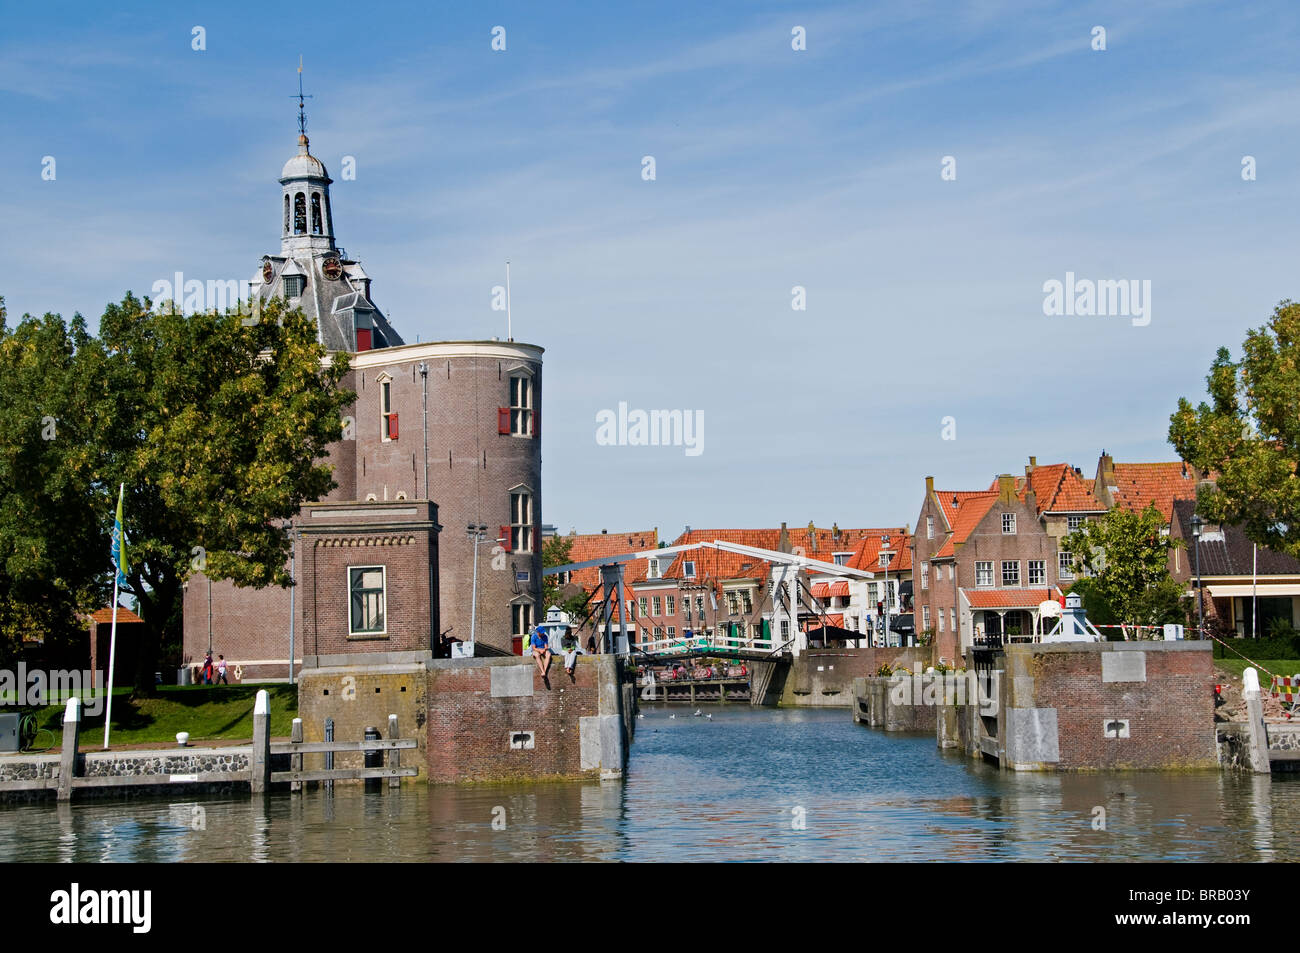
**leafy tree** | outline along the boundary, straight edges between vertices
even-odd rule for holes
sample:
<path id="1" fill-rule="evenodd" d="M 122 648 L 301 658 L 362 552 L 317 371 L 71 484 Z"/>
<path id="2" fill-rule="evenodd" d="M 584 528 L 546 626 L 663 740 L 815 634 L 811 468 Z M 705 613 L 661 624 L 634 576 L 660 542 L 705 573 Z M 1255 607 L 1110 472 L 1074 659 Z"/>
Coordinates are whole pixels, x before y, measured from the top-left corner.
<path id="1" fill-rule="evenodd" d="M 1138 512 L 1116 507 L 1098 520 L 1087 522 L 1062 540 L 1060 549 L 1073 553 L 1076 570 L 1090 574 L 1083 589 L 1101 598 L 1098 610 L 1108 611 L 1119 625 L 1156 625 L 1183 620 L 1186 616 L 1181 604 L 1182 587 L 1170 577 L 1168 570 L 1169 550 L 1182 543 L 1163 532 L 1167 523 L 1152 503 L 1144 511 Z M 1090 617 L 1094 614 L 1086 601 Z"/>
<path id="2" fill-rule="evenodd" d="M 1207 376 L 1210 403 L 1202 402 L 1195 407 L 1182 397 L 1170 419 L 1169 440 L 1183 458 L 1203 471 L 1217 473 L 1215 484 L 1199 493 L 1198 512 L 1213 522 L 1243 526 L 1247 536 L 1259 544 L 1300 557 L 1300 413 L 1300 305 L 1284 299 L 1265 326 L 1247 332 L 1241 361 L 1233 362 L 1228 348 L 1220 348 Z"/>
<path id="3" fill-rule="evenodd" d="M 127 591 L 136 597 L 146 630 L 137 649 L 136 692 L 151 693 L 161 646 L 179 641 L 184 582 L 197 571 L 244 586 L 287 585 L 288 521 L 304 502 L 324 497 L 334 485 L 324 452 L 341 434 L 341 412 L 356 396 L 337 387 L 348 366 L 345 354 L 328 358 L 312 321 L 272 300 L 259 321 L 248 324 L 239 315 L 158 313 L 130 294 L 104 312 L 97 339 L 86 335 L 78 317 L 72 322 L 72 356 L 60 351 L 56 316 L 37 322 L 26 317 L 13 336 L 20 342 L 31 338 L 32 360 L 65 358 L 69 373 L 50 383 L 50 399 L 81 418 L 70 418 L 67 437 L 34 445 L 31 428 L 0 427 L 0 551 L 22 554 L 34 547 L 52 569 L 41 578 L 74 594 L 112 586 L 108 541 L 119 484 L 126 487 Z M 41 494 L 30 486 L 36 474 L 76 505 L 71 512 L 23 526 L 8 514 Z M 0 414 L 23 401 L 26 390 L 0 375 Z M 89 539 L 73 557 L 58 535 L 67 532 Z"/>

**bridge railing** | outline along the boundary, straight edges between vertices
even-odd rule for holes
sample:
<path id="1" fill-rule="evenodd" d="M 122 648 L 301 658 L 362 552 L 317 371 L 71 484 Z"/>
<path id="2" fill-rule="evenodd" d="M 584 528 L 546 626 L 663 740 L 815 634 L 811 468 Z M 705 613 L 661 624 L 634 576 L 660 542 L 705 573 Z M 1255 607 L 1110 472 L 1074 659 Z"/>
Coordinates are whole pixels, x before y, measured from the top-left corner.
<path id="1" fill-rule="evenodd" d="M 771 652 L 776 646 L 775 640 L 771 639 L 737 637 L 716 635 L 695 635 L 688 637 L 667 638 L 639 644 L 637 648 L 640 652 L 651 655 L 662 654 L 672 654 L 699 651 L 738 651 Z"/>

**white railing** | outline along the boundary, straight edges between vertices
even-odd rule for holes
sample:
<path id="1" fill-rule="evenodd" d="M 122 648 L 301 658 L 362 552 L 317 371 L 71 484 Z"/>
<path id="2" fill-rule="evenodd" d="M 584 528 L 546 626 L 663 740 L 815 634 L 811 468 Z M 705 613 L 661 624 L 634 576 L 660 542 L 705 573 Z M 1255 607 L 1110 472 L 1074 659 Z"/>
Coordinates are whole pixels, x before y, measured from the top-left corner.
<path id="1" fill-rule="evenodd" d="M 640 652 L 652 655 L 705 650 L 771 652 L 775 646 L 775 641 L 771 639 L 736 637 L 716 635 L 695 635 L 688 637 L 667 638 L 638 644 L 637 648 Z"/>

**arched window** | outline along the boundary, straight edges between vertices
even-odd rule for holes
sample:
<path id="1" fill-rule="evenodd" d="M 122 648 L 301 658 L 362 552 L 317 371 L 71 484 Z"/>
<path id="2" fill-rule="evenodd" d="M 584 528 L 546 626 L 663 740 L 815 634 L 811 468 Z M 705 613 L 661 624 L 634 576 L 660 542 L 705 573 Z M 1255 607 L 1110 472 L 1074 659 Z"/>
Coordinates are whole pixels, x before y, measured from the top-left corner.
<path id="1" fill-rule="evenodd" d="M 306 206 L 305 193 L 300 192 L 295 195 L 294 202 L 294 234 L 307 234 Z"/>
<path id="2" fill-rule="evenodd" d="M 283 230 L 286 235 L 289 233 L 290 225 L 290 200 L 287 194 L 284 197 L 284 225 Z"/>
<path id="3" fill-rule="evenodd" d="M 322 234 L 322 215 L 320 197 L 320 193 L 313 193 L 311 200 L 312 228 L 312 234 L 318 235 Z"/>
<path id="4" fill-rule="evenodd" d="M 324 201 L 324 217 L 325 234 L 332 235 L 332 213 L 329 195 L 326 193 Z"/>

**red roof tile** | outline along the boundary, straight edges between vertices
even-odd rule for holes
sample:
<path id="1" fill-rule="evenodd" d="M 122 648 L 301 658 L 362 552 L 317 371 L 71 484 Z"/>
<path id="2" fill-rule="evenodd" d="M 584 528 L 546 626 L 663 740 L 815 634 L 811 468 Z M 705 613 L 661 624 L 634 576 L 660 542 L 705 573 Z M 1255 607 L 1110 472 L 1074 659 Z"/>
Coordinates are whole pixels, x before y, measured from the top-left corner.
<path id="1" fill-rule="evenodd" d="M 1199 475 L 1193 467 L 1184 465 L 1181 461 L 1162 463 L 1114 463 L 1115 482 L 1112 489 L 1116 504 L 1130 511 L 1139 511 L 1154 502 L 1166 521 L 1171 518 L 1174 500 L 1195 499 Z"/>
<path id="2" fill-rule="evenodd" d="M 644 531 L 613 533 L 583 534 L 574 533 L 557 538 L 571 542 L 569 562 L 576 563 L 655 548 L 658 544 L 657 531 Z M 599 587 L 599 567 L 593 567 L 574 571 L 571 575 L 570 581 L 588 591 Z M 624 577 L 626 583 L 645 578 L 648 566 L 645 560 L 635 560 L 625 564 Z"/>
<path id="3" fill-rule="evenodd" d="M 1050 600 L 1058 602 L 1061 590 L 1044 588 L 1028 589 L 974 589 L 962 588 L 961 591 L 973 609 L 1037 608 L 1040 603 Z"/>
<path id="4" fill-rule="evenodd" d="M 1037 513 L 1094 512 L 1104 512 L 1107 507 L 1092 495 L 1091 489 L 1070 464 L 1049 464 L 1035 467 L 1028 477 L 1020 477 L 1017 481 L 1017 495 L 1024 502 L 1028 489 L 1032 488 L 1035 494 Z"/>
<path id="5" fill-rule="evenodd" d="M 117 616 L 118 624 L 144 622 L 139 616 L 127 608 L 119 606 Z M 105 607 L 92 614 L 90 618 L 97 623 L 111 623 L 113 615 L 112 607 Z"/>
<path id="6" fill-rule="evenodd" d="M 997 491 L 935 491 L 952 532 L 933 557 L 940 559 L 953 556 L 955 552 L 955 545 L 964 543 L 972 531 L 984 517 L 998 498 Z"/>

